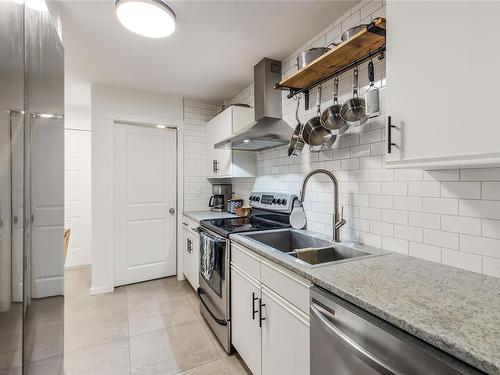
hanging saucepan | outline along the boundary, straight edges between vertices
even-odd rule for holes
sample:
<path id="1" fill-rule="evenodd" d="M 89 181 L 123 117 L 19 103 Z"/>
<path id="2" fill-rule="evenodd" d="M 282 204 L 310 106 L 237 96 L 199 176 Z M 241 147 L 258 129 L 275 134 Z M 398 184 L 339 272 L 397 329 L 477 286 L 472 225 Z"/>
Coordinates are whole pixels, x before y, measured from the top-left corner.
<path id="1" fill-rule="evenodd" d="M 302 133 L 302 137 L 305 143 L 311 146 L 318 146 L 329 143 L 331 146 L 336 139 L 336 135 L 333 135 L 329 130 L 322 126 L 320 118 L 321 114 L 321 94 L 322 88 L 320 85 L 318 88 L 316 108 L 317 110 L 317 115 L 310 119 L 304 126 Z"/>
<path id="2" fill-rule="evenodd" d="M 301 69 L 322 55 L 328 52 L 329 51 L 331 46 L 335 46 L 338 44 L 331 42 L 333 43 L 331 43 L 325 47 L 315 47 L 307 49 L 299 53 L 297 57 L 297 66 L 299 70 Z"/>
<path id="3" fill-rule="evenodd" d="M 303 126 L 299 119 L 298 114 L 300 104 L 300 100 L 301 96 L 297 95 L 299 96 L 294 98 L 297 100 L 297 106 L 295 115 L 297 122 L 296 127 L 291 137 L 288 149 L 288 156 L 298 157 L 301 153 L 304 146 L 304 142 L 301 137 L 301 134 Z"/>
<path id="4" fill-rule="evenodd" d="M 335 77 L 334 82 L 333 104 L 324 111 L 323 112 L 320 119 L 322 126 L 329 130 L 332 134 L 337 135 L 343 134 L 348 128 L 349 124 L 341 117 L 340 112 L 342 105 L 338 104 L 338 77 Z"/>
<path id="5" fill-rule="evenodd" d="M 344 103 L 341 108 L 340 114 L 343 119 L 348 122 L 351 127 L 355 127 L 360 126 L 367 122 L 368 118 L 366 113 L 365 99 L 358 97 L 358 70 L 357 65 L 354 69 L 353 78 L 353 97 Z"/>

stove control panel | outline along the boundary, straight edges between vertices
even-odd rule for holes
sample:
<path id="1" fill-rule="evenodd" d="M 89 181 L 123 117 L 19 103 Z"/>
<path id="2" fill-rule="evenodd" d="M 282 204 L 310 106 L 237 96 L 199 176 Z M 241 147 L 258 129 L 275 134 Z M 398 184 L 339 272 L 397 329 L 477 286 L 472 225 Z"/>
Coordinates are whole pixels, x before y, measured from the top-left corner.
<path id="1" fill-rule="evenodd" d="M 256 192 L 252 192 L 250 196 L 249 201 L 251 207 L 258 208 L 280 212 L 291 212 L 294 199 L 298 197 L 292 194 L 276 193 Z"/>

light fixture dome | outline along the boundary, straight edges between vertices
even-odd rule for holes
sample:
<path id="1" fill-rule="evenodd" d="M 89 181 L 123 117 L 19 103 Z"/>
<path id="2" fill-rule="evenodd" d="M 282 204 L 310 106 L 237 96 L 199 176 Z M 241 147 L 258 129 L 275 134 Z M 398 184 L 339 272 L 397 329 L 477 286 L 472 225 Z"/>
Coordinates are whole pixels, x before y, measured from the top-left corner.
<path id="1" fill-rule="evenodd" d="M 160 38 L 168 36 L 174 32 L 176 24 L 176 16 L 173 10 L 162 0 L 115 0 L 115 9 L 117 17 L 123 26 L 133 32 L 145 37 L 156 38 Z"/>

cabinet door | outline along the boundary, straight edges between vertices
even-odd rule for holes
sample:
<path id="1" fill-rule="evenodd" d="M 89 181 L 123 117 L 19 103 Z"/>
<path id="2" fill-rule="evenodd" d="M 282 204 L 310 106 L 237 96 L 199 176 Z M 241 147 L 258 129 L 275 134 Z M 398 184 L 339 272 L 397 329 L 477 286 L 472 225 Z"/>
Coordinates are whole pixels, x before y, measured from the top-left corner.
<path id="1" fill-rule="evenodd" d="M 498 15 L 500 11 L 500 2 L 448 2 L 389 1 L 386 5 L 388 22 L 386 71 L 387 75 L 386 104 L 387 112 L 396 128 L 392 130 L 394 141 L 397 145 L 387 159 L 386 166 L 428 168 L 490 165 L 500 163 L 500 130 L 494 113 L 498 100 L 494 89 L 500 86 L 500 45 L 498 41 Z"/>
<path id="2" fill-rule="evenodd" d="M 209 121 L 206 128 L 207 132 L 207 177 L 222 177 L 231 175 L 232 151 L 223 149 L 215 149 L 214 144 L 231 136 L 232 132 L 232 113 L 230 107 Z"/>
<path id="3" fill-rule="evenodd" d="M 262 326 L 262 375 L 283 374 L 309 375 L 310 371 L 309 322 L 307 315 L 288 303 L 269 289 L 263 286 L 262 291 L 262 302 L 265 306 L 263 308 L 265 321 L 264 319 Z"/>
<path id="4" fill-rule="evenodd" d="M 251 281 L 251 276 L 244 275 L 244 271 L 231 267 L 231 317 L 232 343 L 248 367 L 252 372 L 253 375 L 261 375 L 261 329 L 259 326 L 259 316 L 258 311 L 261 294 L 258 285 L 253 281 Z"/>
<path id="5" fill-rule="evenodd" d="M 249 126 L 254 120 L 254 109 L 252 108 L 234 106 L 231 107 L 232 111 L 232 134 L 235 134 L 241 131 L 245 128 Z"/>

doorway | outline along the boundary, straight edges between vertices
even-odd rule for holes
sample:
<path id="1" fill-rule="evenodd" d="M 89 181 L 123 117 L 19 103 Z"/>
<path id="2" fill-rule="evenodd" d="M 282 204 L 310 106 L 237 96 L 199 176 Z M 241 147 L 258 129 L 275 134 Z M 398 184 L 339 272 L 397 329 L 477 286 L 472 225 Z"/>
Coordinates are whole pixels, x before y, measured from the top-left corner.
<path id="1" fill-rule="evenodd" d="M 122 123 L 115 122 L 114 131 L 114 256 L 114 285 L 117 286 L 176 275 L 176 221 L 177 185 L 177 129 L 150 125 Z"/>

